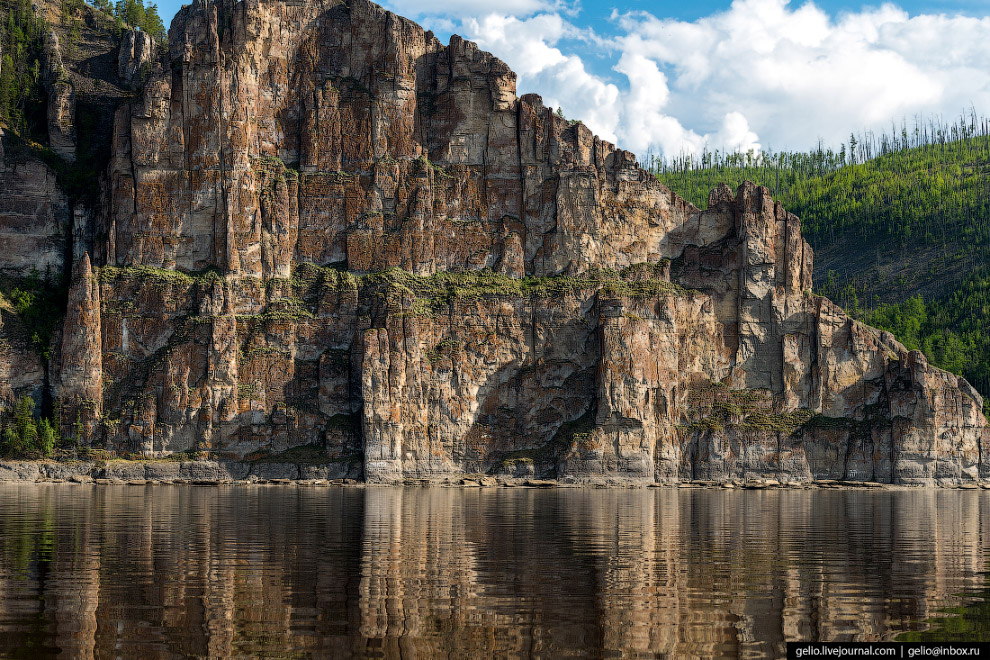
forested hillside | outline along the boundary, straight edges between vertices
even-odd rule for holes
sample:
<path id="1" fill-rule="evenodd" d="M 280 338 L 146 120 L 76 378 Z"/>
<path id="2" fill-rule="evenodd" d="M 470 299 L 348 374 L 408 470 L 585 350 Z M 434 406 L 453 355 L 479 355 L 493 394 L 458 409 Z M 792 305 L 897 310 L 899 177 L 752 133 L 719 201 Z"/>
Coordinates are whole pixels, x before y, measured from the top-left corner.
<path id="1" fill-rule="evenodd" d="M 965 376 L 985 397 L 990 398 L 990 268 L 987 263 L 987 250 L 990 245 L 990 125 L 972 115 L 947 126 L 933 121 L 906 125 L 888 135 L 854 136 L 837 150 L 820 148 L 804 153 L 738 154 L 705 153 L 699 158 L 682 157 L 669 162 L 653 161 L 652 168 L 663 183 L 701 208 L 705 206 L 709 190 L 722 182 L 734 187 L 746 179 L 768 187 L 787 209 L 801 217 L 803 233 L 815 249 L 815 292 L 832 298 L 858 319 L 893 332 L 908 348 L 923 350 L 934 364 Z"/>
<path id="2" fill-rule="evenodd" d="M 165 36 L 165 28 L 154 3 L 144 4 L 139 0 L 119 0 L 115 3 L 105 0 L 95 0 L 92 6 L 98 13 L 87 12 L 83 0 L 58 0 L 35 7 L 27 0 L 0 0 L 0 113 L 0 122 L 21 135 L 40 131 L 38 124 L 44 120 L 44 93 L 42 84 L 44 39 L 50 27 L 55 26 L 60 33 L 64 55 L 71 59 L 80 42 L 82 29 L 88 17 L 92 23 L 103 20 L 106 31 L 119 37 L 121 31 L 129 27 L 137 27 L 161 41 Z"/>
<path id="3" fill-rule="evenodd" d="M 47 28 L 44 20 L 38 17 L 27 0 L 6 0 L 0 8 L 0 74 L 0 121 L 15 131 L 23 134 L 40 131 L 39 126 L 29 126 L 29 120 L 36 124 L 44 124 L 44 111 L 40 78 L 44 34 Z"/>

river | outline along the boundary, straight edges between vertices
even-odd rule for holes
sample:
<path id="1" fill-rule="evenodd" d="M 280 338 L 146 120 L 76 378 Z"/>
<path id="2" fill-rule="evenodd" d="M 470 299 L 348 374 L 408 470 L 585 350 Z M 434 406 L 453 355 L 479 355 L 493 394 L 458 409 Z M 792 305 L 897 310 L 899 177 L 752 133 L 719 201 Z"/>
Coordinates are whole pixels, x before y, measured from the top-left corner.
<path id="1" fill-rule="evenodd" d="M 782 658 L 785 641 L 886 640 L 932 627 L 949 630 L 974 611 L 980 630 L 990 527 L 990 492 L 945 490 L 767 490 L 439 488 L 36 484 L 0 484 L 0 653 L 5 657 L 119 658 L 235 657 L 294 658 Z"/>

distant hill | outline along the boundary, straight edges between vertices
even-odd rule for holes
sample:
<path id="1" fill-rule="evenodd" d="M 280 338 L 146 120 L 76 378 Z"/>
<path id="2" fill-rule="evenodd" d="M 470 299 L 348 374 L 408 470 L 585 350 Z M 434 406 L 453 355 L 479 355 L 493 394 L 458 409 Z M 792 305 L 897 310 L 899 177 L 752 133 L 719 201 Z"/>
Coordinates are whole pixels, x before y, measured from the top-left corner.
<path id="1" fill-rule="evenodd" d="M 703 209 L 710 189 L 722 181 L 733 187 L 747 179 L 768 187 L 776 200 L 801 218 L 803 234 L 815 249 L 815 291 L 836 301 L 854 316 L 874 326 L 890 330 L 909 348 L 922 350 L 934 364 L 965 376 L 986 398 L 990 398 L 990 264 L 987 259 L 990 242 L 990 131 L 986 122 L 972 116 L 947 126 L 931 122 L 888 135 L 853 138 L 837 151 L 821 148 L 805 153 L 778 153 L 766 155 L 705 153 L 699 158 L 680 158 L 670 163 L 652 163 L 653 172 L 672 190 Z"/>

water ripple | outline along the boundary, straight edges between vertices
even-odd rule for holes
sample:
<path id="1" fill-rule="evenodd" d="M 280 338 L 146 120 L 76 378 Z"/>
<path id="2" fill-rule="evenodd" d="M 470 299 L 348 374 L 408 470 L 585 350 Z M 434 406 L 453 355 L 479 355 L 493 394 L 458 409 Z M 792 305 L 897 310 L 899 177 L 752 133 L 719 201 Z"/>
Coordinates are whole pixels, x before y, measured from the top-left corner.
<path id="1" fill-rule="evenodd" d="M 904 635 L 986 634 L 990 627 L 984 546 L 989 496 L 975 491 L 858 491 L 558 490 L 245 487 L 101 486 L 0 484 L 0 653 L 6 657 L 139 658 L 224 657 L 327 658 L 781 658 L 786 640 L 882 640 Z"/>

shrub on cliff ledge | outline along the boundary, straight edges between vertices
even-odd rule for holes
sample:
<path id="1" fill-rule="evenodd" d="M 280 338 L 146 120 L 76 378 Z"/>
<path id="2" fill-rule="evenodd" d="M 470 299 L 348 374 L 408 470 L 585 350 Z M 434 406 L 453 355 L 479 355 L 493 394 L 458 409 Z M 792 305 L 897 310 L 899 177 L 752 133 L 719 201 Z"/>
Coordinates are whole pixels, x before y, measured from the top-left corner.
<path id="1" fill-rule="evenodd" d="M 472 270 L 456 272 L 439 272 L 429 276 L 417 275 L 399 268 L 391 268 L 385 271 L 361 276 L 360 283 L 365 286 L 380 286 L 406 294 L 415 299 L 411 313 L 415 315 L 431 315 L 454 300 L 477 299 L 491 296 L 516 298 L 523 297 L 547 298 L 580 291 L 598 290 L 608 297 L 625 297 L 638 298 L 665 295 L 686 295 L 688 290 L 663 278 L 661 264 L 637 264 L 621 271 L 603 270 L 592 271 L 579 276 L 558 275 L 515 278 L 487 270 Z"/>
<path id="2" fill-rule="evenodd" d="M 162 20 L 158 13 L 157 3 L 145 3 L 140 0 L 118 0 L 114 3 L 109 0 L 92 0 L 93 7 L 116 19 L 118 32 L 125 26 L 138 28 L 151 35 L 155 40 L 162 41 L 167 38 L 167 33 Z"/>
<path id="3" fill-rule="evenodd" d="M 6 297 L 10 302 L 13 309 L 23 323 L 32 347 L 39 356 L 46 361 L 50 358 L 52 340 L 55 328 L 64 310 L 65 290 L 55 282 L 54 278 L 49 275 L 42 279 L 36 269 L 26 278 L 16 281 L 16 285 L 9 288 Z M 0 282 L 0 297 L 7 288 L 7 282 Z"/>

